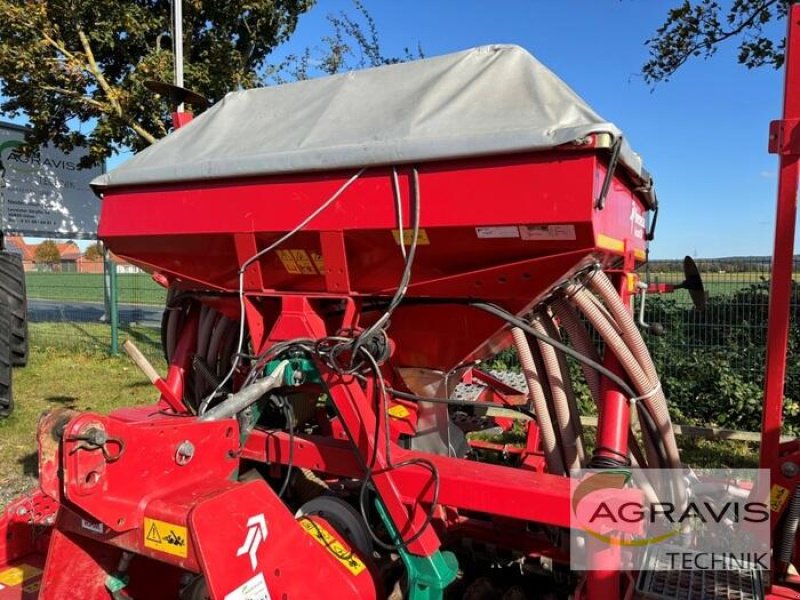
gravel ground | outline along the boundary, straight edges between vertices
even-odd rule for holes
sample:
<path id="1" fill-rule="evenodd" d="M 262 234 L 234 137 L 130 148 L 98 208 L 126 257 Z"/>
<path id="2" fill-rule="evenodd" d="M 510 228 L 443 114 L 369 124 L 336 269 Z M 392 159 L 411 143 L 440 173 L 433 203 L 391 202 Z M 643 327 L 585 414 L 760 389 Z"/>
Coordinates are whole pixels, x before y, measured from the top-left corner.
<path id="1" fill-rule="evenodd" d="M 25 476 L 14 476 L 0 480 L 0 510 L 4 509 L 7 503 L 20 495 L 24 492 L 37 485 L 38 480 L 32 476 L 23 475 Z"/>

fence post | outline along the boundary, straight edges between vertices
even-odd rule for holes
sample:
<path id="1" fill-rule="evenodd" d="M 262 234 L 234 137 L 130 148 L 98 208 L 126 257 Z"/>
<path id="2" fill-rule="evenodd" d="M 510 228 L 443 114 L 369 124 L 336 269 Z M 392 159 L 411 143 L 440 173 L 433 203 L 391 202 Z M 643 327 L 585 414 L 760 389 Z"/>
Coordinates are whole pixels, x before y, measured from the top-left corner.
<path id="1" fill-rule="evenodd" d="M 112 355 L 118 354 L 119 350 L 119 341 L 118 287 L 116 266 L 107 249 L 104 249 L 104 267 L 108 283 L 108 298 L 109 318 L 111 326 L 111 345 L 110 350 Z"/>

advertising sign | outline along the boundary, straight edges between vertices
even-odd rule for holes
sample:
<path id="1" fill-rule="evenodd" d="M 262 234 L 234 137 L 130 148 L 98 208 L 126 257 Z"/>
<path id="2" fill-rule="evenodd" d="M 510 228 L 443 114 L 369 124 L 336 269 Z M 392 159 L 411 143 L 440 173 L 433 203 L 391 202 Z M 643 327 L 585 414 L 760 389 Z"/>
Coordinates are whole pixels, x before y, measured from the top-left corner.
<path id="1" fill-rule="evenodd" d="M 39 237 L 49 237 L 79 239 L 96 239 L 100 202 L 88 186 L 91 180 L 102 173 L 102 168 L 79 169 L 78 163 L 87 152 L 83 149 L 76 149 L 68 154 L 50 146 L 42 146 L 28 156 L 21 151 L 26 129 L 15 125 L 0 123 L 0 228 L 2 232 Z"/>

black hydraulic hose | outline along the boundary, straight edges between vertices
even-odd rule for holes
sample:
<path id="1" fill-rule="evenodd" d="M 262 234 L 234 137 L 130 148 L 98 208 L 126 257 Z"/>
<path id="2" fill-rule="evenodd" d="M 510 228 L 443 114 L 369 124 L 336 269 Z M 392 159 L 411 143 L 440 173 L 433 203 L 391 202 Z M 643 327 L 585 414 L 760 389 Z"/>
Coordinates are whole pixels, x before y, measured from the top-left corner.
<path id="1" fill-rule="evenodd" d="M 592 368 L 612 381 L 630 398 L 636 398 L 638 395 L 625 380 L 601 364 L 587 357 L 561 342 L 541 333 L 533 328 L 524 320 L 519 318 L 502 308 L 490 303 L 474 301 L 467 301 L 467 305 L 483 310 L 504 320 L 508 323 L 521 329 L 535 338 L 550 345 L 578 361 Z"/>

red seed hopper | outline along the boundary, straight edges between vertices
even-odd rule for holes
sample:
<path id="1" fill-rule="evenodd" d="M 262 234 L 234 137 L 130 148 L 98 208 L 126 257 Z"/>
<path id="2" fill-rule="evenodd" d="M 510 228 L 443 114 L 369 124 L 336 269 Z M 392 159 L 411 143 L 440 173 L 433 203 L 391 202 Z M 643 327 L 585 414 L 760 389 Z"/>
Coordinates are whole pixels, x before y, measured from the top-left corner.
<path id="1" fill-rule="evenodd" d="M 246 293 L 274 297 L 286 294 L 364 299 L 392 296 L 405 266 L 399 243 L 401 224 L 406 244 L 410 245 L 416 197 L 420 231 L 407 298 L 475 298 L 496 302 L 517 315 L 578 269 L 597 259 L 603 264 L 644 259 L 647 211 L 656 208 L 650 179 L 616 127 L 600 118 L 560 80 L 519 47 L 493 46 L 447 56 L 313 81 L 230 94 L 213 109 L 95 183 L 104 197 L 99 235 L 117 255 L 163 277 L 177 288 L 237 292 L 243 263 L 302 224 L 301 229 L 248 266 L 243 275 Z M 450 305 L 421 309 L 412 302 L 395 311 L 393 333 L 401 364 L 448 368 L 469 357 L 498 329 L 496 320 L 472 314 L 465 328 L 466 311 Z"/>

